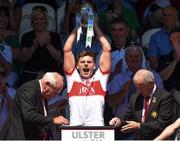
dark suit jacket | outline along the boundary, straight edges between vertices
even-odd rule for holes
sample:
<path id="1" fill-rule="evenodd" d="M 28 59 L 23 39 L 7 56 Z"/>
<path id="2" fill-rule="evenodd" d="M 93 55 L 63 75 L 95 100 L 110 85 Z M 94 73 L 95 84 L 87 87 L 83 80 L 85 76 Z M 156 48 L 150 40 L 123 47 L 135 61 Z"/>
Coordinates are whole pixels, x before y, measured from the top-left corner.
<path id="1" fill-rule="evenodd" d="M 140 123 L 140 130 L 134 132 L 134 139 L 141 139 L 146 140 L 150 139 L 151 140 L 153 139 L 163 131 L 163 129 L 171 123 L 173 122 L 174 118 L 175 108 L 174 104 L 174 100 L 173 95 L 168 92 L 163 90 L 163 91 L 158 88 L 156 88 L 155 93 L 154 93 L 148 110 L 147 117 L 146 121 L 143 123 L 141 122 L 143 105 L 143 97 L 140 93 L 136 93 L 131 96 L 130 101 L 128 106 L 128 110 L 122 119 L 121 119 L 125 125 L 125 120 L 132 120 Z"/>
<path id="2" fill-rule="evenodd" d="M 40 89 L 40 85 L 38 80 L 33 80 L 22 85 L 17 91 L 17 92 L 14 103 L 14 109 L 13 114 L 10 119 L 10 128 L 8 132 L 6 140 L 7 139 L 14 139 L 12 140 L 19 139 L 28 139 L 39 140 L 43 139 L 43 135 L 44 129 L 49 130 L 53 123 L 53 122 L 52 118 L 44 116 L 43 108 L 42 103 L 42 95 Z"/>

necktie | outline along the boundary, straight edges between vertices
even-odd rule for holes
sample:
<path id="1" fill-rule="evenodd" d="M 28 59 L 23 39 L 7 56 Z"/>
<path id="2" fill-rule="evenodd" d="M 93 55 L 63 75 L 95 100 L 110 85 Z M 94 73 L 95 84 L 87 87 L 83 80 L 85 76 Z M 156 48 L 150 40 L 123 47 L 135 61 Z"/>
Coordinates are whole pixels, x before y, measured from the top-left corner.
<path id="1" fill-rule="evenodd" d="M 145 106 L 144 119 L 144 123 L 146 121 L 147 117 L 147 113 L 149 106 L 149 101 L 150 97 L 148 96 L 146 97 L 145 98 Z"/>

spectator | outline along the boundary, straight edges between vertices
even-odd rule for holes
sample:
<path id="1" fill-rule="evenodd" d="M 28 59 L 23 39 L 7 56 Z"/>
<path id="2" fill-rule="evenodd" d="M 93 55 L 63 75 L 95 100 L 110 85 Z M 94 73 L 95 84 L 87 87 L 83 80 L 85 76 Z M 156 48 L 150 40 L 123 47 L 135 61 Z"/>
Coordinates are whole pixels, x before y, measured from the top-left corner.
<path id="1" fill-rule="evenodd" d="M 107 40 L 98 26 L 98 25 L 95 19 L 94 28 L 95 32 L 102 46 L 102 51 L 99 62 L 99 68 L 95 72 L 95 59 L 93 53 L 88 51 L 82 51 L 79 55 L 77 59 L 77 65 L 75 62 L 75 57 L 72 52 L 73 43 L 76 39 L 76 33 L 77 33 L 76 29 L 73 31 L 67 40 L 64 47 L 64 70 L 66 74 L 67 86 L 67 91 L 69 99 L 70 111 L 70 125 L 74 125 L 95 126 L 103 126 L 104 124 L 103 114 L 105 98 L 106 94 L 106 87 L 110 69 L 110 54 L 111 48 Z"/>
<path id="2" fill-rule="evenodd" d="M 162 9 L 166 7 L 171 6 L 171 4 L 170 0 L 154 0 L 146 9 L 144 13 L 144 16 L 143 23 L 145 27 L 145 31 L 146 30 L 153 28 L 161 28 L 162 26 Z"/>
<path id="3" fill-rule="evenodd" d="M 16 92 L 16 90 L 10 87 L 6 84 L 6 81 L 7 77 L 11 71 L 12 55 L 12 51 L 10 47 L 8 46 L 0 46 L 0 122 L 0 139 L 3 139 L 7 130 L 3 130 L 5 126 L 6 127 L 9 128 L 8 117 L 8 116 L 11 111 L 13 107 L 12 103 Z"/>
<path id="4" fill-rule="evenodd" d="M 100 18 L 99 23 L 100 27 L 104 33 L 111 37 L 110 31 L 111 27 L 111 22 L 113 18 L 114 17 L 118 17 L 120 16 L 124 18 L 127 22 L 130 29 L 129 33 L 132 42 L 136 42 L 135 40 L 137 39 L 139 26 L 138 18 L 137 17 L 136 12 L 125 7 L 124 6 L 121 1 L 122 0 L 113 0 L 111 4 L 109 4 L 107 11 L 104 12 L 99 15 Z"/>
<path id="5" fill-rule="evenodd" d="M 18 4 L 16 0 L 0 0 L 0 6 L 4 6 L 7 7 L 9 14 L 9 29 L 17 33 L 18 33 L 20 25 L 21 19 L 21 8 L 19 4 Z"/>
<path id="6" fill-rule="evenodd" d="M 58 35 L 57 33 L 50 31 L 49 32 L 47 28 L 48 24 L 48 19 L 47 12 L 45 8 L 46 7 L 39 7 L 39 6 L 33 8 L 31 16 L 31 22 L 33 29 L 33 30 L 24 34 L 21 41 L 22 53 L 22 60 L 24 63 L 24 68 L 23 72 L 21 76 L 21 80 L 20 84 L 36 78 L 38 73 L 41 71 L 56 71 L 62 74 L 63 74 L 62 66 L 63 64 L 63 53 L 61 45 L 59 33 Z"/>
<path id="7" fill-rule="evenodd" d="M 111 125 L 118 126 L 122 126 L 121 128 L 121 132 L 126 133 L 133 132 L 134 134 L 134 139 L 138 139 L 149 140 L 153 139 L 159 134 L 160 134 L 165 127 L 172 123 L 175 109 L 174 108 L 174 100 L 172 94 L 166 91 L 162 90 L 159 89 L 155 84 L 155 79 L 153 73 L 147 70 L 142 70 L 137 71 L 133 78 L 134 83 L 137 88 L 138 92 L 132 95 L 129 102 L 128 109 L 123 117 L 116 117 L 112 119 L 109 123 Z"/>
<path id="8" fill-rule="evenodd" d="M 117 50 L 122 48 L 122 49 L 129 45 L 130 45 L 130 43 L 128 39 L 129 29 L 128 24 L 125 20 L 124 18 L 120 17 L 116 17 L 112 19 L 111 26 L 112 43 L 112 51 Z"/>
<path id="9" fill-rule="evenodd" d="M 8 45 L 12 48 L 13 54 L 12 70 L 10 71 L 12 71 L 7 78 L 8 85 L 13 86 L 15 85 L 15 82 L 17 82 L 20 71 L 20 66 L 21 54 L 19 42 L 17 34 L 10 29 L 9 30 L 10 20 L 10 15 L 8 7 L 4 6 L 0 6 L 0 36 L 1 44 L 2 46 L 7 45 Z"/>
<path id="10" fill-rule="evenodd" d="M 9 121 L 10 127 L 7 134 L 7 135 L 5 139 L 24 139 L 22 140 L 29 139 L 34 140 L 51 139 L 51 134 L 52 134 L 50 130 L 53 124 L 58 125 L 64 124 L 68 124 L 68 120 L 62 116 L 58 116 L 53 118 L 48 117 L 47 105 L 47 101 L 53 97 L 60 93 L 64 85 L 62 76 L 55 72 L 47 72 L 43 77 L 42 79 L 37 80 L 33 80 L 22 85 L 17 91 L 14 104 L 14 108 L 13 113 L 10 118 L 10 123 Z"/>
<path id="11" fill-rule="evenodd" d="M 142 69 L 142 60 L 143 54 L 141 48 L 142 47 L 131 45 L 125 49 L 125 60 L 127 64 L 127 66 L 126 71 L 119 73 L 108 83 L 108 90 L 107 101 L 110 107 L 113 107 L 113 111 L 115 116 L 119 117 L 124 115 L 126 113 L 129 101 L 130 96 L 134 93 L 136 92 L 136 87 L 134 86 L 132 78 L 137 71 L 141 69 Z M 163 85 L 162 81 L 160 77 L 157 73 L 153 71 L 153 73 L 155 76 L 155 83 L 159 88 L 163 89 Z M 117 129 L 116 134 L 116 139 L 130 139 L 129 136 L 130 138 L 129 134 L 125 134 L 121 133 L 119 129 Z"/>
<path id="12" fill-rule="evenodd" d="M 127 109 L 127 106 L 129 101 L 129 97 L 134 93 L 137 91 L 134 85 L 132 81 L 133 81 L 132 78 L 137 71 L 141 69 L 142 69 L 142 60 L 143 54 L 141 48 L 142 47 L 131 45 L 125 49 L 125 60 L 127 64 L 127 66 L 126 71 L 119 73 L 109 82 L 108 87 L 108 97 L 107 99 L 110 105 L 114 107 L 115 116 L 123 116 L 125 113 Z M 153 71 L 153 73 L 155 77 L 155 83 L 162 91 L 163 89 L 163 84 L 161 78 L 157 73 Z"/>
<path id="13" fill-rule="evenodd" d="M 179 51 L 180 43 L 180 26 L 179 26 L 175 28 L 174 28 L 171 33 L 170 38 L 173 48 L 173 49 L 169 54 L 161 56 L 161 60 L 159 62 L 160 74 L 162 77 L 164 81 L 165 88 L 169 91 L 173 91 L 172 92 L 176 90 L 180 91 L 180 84 L 179 86 L 180 81 L 180 77 L 179 73 L 180 69 L 180 49 Z"/>
<path id="14" fill-rule="evenodd" d="M 159 71 L 160 68 L 159 67 L 160 62 L 163 61 L 161 57 L 161 56 L 169 54 L 172 50 L 173 48 L 171 44 L 169 39 L 171 31 L 177 26 L 177 10 L 173 7 L 167 7 L 162 10 L 162 18 L 163 28 L 159 31 L 152 35 L 150 41 L 150 46 L 148 51 L 149 61 L 150 67 L 154 69 Z"/>
<path id="15" fill-rule="evenodd" d="M 122 18 L 121 17 L 117 17 L 112 20 L 111 27 L 112 43 L 111 45 L 113 50 L 111 54 L 111 72 L 110 76 L 109 81 L 117 74 L 121 72 L 126 71 L 127 67 L 127 63 L 126 65 L 124 54 L 125 56 L 125 48 L 130 45 L 128 38 L 129 30 L 127 22 Z M 143 60 L 142 64 L 143 68 L 146 68 L 146 61 L 143 55 Z"/>
<path id="16" fill-rule="evenodd" d="M 109 79 L 109 81 L 111 81 L 115 75 L 122 72 L 126 69 L 127 65 L 126 64 L 124 55 L 125 53 L 125 47 L 129 44 L 128 41 L 129 28 L 127 23 L 123 18 L 119 17 L 112 19 L 111 28 L 112 41 L 111 45 L 113 50 L 111 54 L 111 73 Z"/>

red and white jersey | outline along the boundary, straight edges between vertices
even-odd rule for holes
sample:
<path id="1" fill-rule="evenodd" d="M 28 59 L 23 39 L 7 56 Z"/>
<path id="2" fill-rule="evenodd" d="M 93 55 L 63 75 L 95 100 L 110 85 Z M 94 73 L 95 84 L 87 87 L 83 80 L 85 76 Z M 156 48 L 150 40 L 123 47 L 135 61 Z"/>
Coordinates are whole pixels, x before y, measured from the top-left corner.
<path id="1" fill-rule="evenodd" d="M 103 126 L 104 124 L 104 120 L 103 115 L 104 107 L 106 92 L 107 84 L 109 73 L 110 72 L 106 72 L 104 73 L 99 69 L 97 70 L 93 76 L 93 77 L 87 80 L 81 79 L 80 75 L 76 69 L 74 69 L 71 75 L 66 73 L 67 87 L 67 91 L 69 99 L 70 113 L 70 125 L 77 126 L 75 125 L 94 126 Z"/>

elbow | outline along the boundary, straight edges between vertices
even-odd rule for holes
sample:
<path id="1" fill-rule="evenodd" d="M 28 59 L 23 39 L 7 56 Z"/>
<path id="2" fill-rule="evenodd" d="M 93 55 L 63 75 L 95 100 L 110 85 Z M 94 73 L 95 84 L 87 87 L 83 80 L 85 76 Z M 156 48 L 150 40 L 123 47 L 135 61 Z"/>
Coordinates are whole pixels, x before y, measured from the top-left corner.
<path id="1" fill-rule="evenodd" d="M 65 45 L 63 49 L 63 51 L 64 53 L 69 52 L 72 50 L 66 45 Z"/>
<path id="2" fill-rule="evenodd" d="M 111 47 L 110 45 L 107 49 L 107 52 L 111 52 Z"/>
<path id="3" fill-rule="evenodd" d="M 110 45 L 106 45 L 103 49 L 105 52 L 109 52 L 110 54 L 111 50 L 111 46 Z"/>

